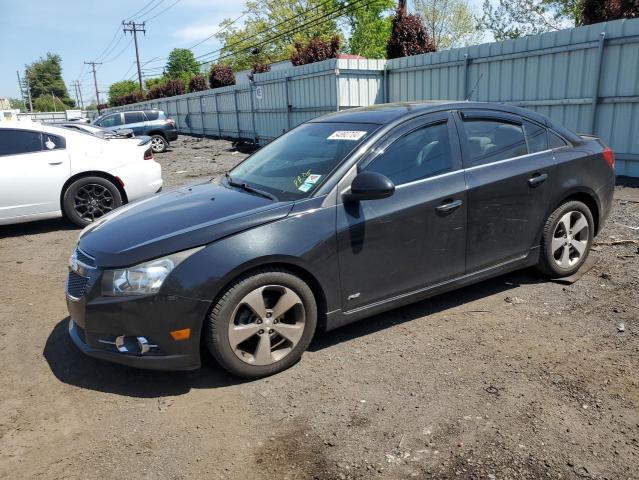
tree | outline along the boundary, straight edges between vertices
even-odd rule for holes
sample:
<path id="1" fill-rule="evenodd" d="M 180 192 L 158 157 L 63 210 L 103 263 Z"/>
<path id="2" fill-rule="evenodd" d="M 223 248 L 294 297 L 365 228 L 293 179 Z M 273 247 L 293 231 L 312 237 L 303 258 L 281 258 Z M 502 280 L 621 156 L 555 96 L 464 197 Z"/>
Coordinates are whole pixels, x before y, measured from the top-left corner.
<path id="1" fill-rule="evenodd" d="M 217 88 L 226 86 L 235 85 L 235 76 L 233 70 L 229 65 L 221 64 L 214 64 L 211 68 L 209 75 L 209 84 L 211 88 Z"/>
<path id="2" fill-rule="evenodd" d="M 304 45 L 299 42 L 295 42 L 295 51 L 291 57 L 291 62 L 296 66 L 317 62 L 336 57 L 341 43 L 339 36 L 335 36 L 329 41 L 325 41 L 318 37 L 315 37 L 311 39 Z"/>
<path id="3" fill-rule="evenodd" d="M 351 35 L 349 40 L 348 49 L 350 53 L 368 58 L 386 58 L 386 45 L 390 36 L 392 23 L 390 15 L 384 15 L 389 12 L 395 4 L 394 0 L 373 0 L 372 2 L 353 10 L 347 17 L 348 26 L 350 27 Z"/>
<path id="4" fill-rule="evenodd" d="M 26 111 L 27 107 L 25 103 L 22 99 L 13 98 L 9 98 L 9 102 L 11 110 L 12 109 L 18 109 L 22 111 Z"/>
<path id="5" fill-rule="evenodd" d="M 207 79 L 202 75 L 195 75 L 189 80 L 188 88 L 189 92 L 193 92 L 202 91 L 208 89 Z"/>
<path id="6" fill-rule="evenodd" d="M 338 34 L 337 21 L 331 14 L 343 6 L 342 0 L 247 0 L 245 8 L 245 20 L 242 28 L 237 28 L 232 19 L 227 19 L 220 24 L 220 31 L 216 36 L 223 46 L 218 59 L 229 64 L 235 71 L 249 69 L 255 62 L 270 63 L 291 58 L 294 42 L 307 43 L 311 38 L 318 37 L 327 40 Z"/>
<path id="7" fill-rule="evenodd" d="M 266 63 L 260 62 L 258 61 L 253 64 L 251 68 L 251 71 L 249 75 L 249 78 L 252 82 L 255 74 L 269 72 L 271 69 L 270 65 Z"/>
<path id="8" fill-rule="evenodd" d="M 125 96 L 133 93 L 139 91 L 139 85 L 137 81 L 129 80 L 124 80 L 122 81 L 116 82 L 110 85 L 108 93 L 108 102 L 112 104 L 116 98 Z"/>
<path id="9" fill-rule="evenodd" d="M 187 85 L 191 78 L 191 77 L 200 73 L 200 67 L 191 50 L 183 48 L 175 48 L 170 52 L 165 69 L 167 77 L 171 79 L 178 79 Z"/>
<path id="10" fill-rule="evenodd" d="M 427 33 L 422 21 L 417 15 L 409 14 L 406 5 L 406 0 L 399 0 L 396 13 L 392 20 L 392 24 L 391 35 L 387 44 L 387 56 L 389 59 L 426 53 L 436 51 L 436 47 L 433 41 Z"/>
<path id="11" fill-rule="evenodd" d="M 479 42 L 482 36 L 477 27 L 477 23 L 467 0 L 415 0 L 415 6 L 416 10 L 424 22 L 426 30 L 439 50 L 466 46 Z"/>
<path id="12" fill-rule="evenodd" d="M 48 52 L 45 57 L 27 66 L 25 70 L 25 76 L 28 80 L 33 98 L 50 96 L 52 94 L 59 99 L 67 107 L 75 106 L 75 102 L 69 97 L 67 89 L 62 77 L 61 56 Z M 47 101 L 43 100 L 40 104 Z M 51 104 L 53 107 L 53 100 Z"/>
<path id="13" fill-rule="evenodd" d="M 568 27 L 580 25 L 583 0 L 498 0 L 498 4 L 495 8 L 490 0 L 484 0 L 482 17 L 477 19 L 479 28 L 492 34 L 495 39 L 499 41 L 510 38 L 516 38 L 528 35 L 533 35 L 549 31 L 557 30 Z"/>
<path id="14" fill-rule="evenodd" d="M 635 0 L 584 0 L 581 21 L 583 25 L 588 25 L 596 23 L 625 18 L 635 18 L 639 17 L 639 1 Z"/>
<path id="15" fill-rule="evenodd" d="M 150 79 L 145 80 L 145 86 L 146 90 L 149 90 L 156 86 L 163 85 L 167 83 L 168 78 L 164 76 L 160 76 L 162 77 L 152 78 L 148 78 Z"/>
<path id="16" fill-rule="evenodd" d="M 64 111 L 70 107 L 58 97 L 45 94 L 38 97 L 33 100 L 33 107 L 34 111 L 39 112 L 45 112 Z"/>

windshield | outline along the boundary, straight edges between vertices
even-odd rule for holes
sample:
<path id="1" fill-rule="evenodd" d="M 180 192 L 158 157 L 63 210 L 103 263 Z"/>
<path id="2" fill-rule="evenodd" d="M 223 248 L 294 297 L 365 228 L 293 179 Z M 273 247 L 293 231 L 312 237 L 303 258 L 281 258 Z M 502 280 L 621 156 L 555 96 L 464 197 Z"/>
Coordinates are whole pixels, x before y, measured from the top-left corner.
<path id="1" fill-rule="evenodd" d="M 229 173 L 234 184 L 246 184 L 273 194 L 280 200 L 289 200 L 302 198 L 311 194 L 341 162 L 344 158 L 367 138 L 379 126 L 372 124 L 338 123 L 305 123 L 268 144 L 248 158 Z"/>

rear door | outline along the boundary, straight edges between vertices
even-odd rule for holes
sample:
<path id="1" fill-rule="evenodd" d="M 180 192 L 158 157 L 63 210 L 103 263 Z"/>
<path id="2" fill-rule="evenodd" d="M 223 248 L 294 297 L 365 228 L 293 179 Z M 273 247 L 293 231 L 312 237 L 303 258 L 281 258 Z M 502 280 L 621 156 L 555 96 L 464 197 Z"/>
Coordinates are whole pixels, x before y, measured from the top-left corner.
<path id="1" fill-rule="evenodd" d="M 142 111 L 135 111 L 133 112 L 124 112 L 124 128 L 131 129 L 136 136 L 144 134 L 146 127 L 147 123 L 147 119 L 145 115 Z"/>
<path id="2" fill-rule="evenodd" d="M 461 111 L 457 120 L 463 154 L 468 192 L 468 232 L 466 269 L 468 273 L 522 257 L 538 244 L 538 236 L 546 215 L 557 180 L 553 154 L 548 148 L 547 129 L 543 126 L 519 117 L 500 112 L 471 110 Z"/>
<path id="3" fill-rule="evenodd" d="M 5 220 L 16 217 L 46 213 L 60 210 L 60 196 L 62 188 L 70 173 L 70 164 L 65 137 L 24 129 L 0 129 L 0 193 L 0 218 Z"/>
<path id="4" fill-rule="evenodd" d="M 458 143 L 452 119 L 446 111 L 408 122 L 384 139 L 362 163 L 359 169 L 379 172 L 391 179 L 397 185 L 394 194 L 389 198 L 337 205 L 337 235 L 343 309 L 348 311 L 396 296 L 416 291 L 463 274 L 465 267 L 466 191 Z"/>

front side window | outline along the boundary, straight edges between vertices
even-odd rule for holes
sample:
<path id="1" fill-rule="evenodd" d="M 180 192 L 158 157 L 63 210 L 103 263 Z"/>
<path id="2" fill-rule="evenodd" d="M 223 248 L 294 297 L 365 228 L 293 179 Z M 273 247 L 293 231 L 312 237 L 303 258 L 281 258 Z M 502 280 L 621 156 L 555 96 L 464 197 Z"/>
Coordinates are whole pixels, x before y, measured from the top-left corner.
<path id="1" fill-rule="evenodd" d="M 229 173 L 234 183 L 245 183 L 252 187 L 264 190 L 274 195 L 280 200 L 298 199 L 310 195 L 352 151 L 366 139 L 379 126 L 372 124 L 340 123 L 306 123 L 285 134 L 262 148 L 248 158 Z"/>
<path id="2" fill-rule="evenodd" d="M 474 119 L 465 119 L 463 123 L 472 166 L 482 165 L 527 154 L 527 147 L 522 126 L 500 120 Z"/>
<path id="3" fill-rule="evenodd" d="M 121 115 L 119 113 L 115 114 L 109 115 L 105 117 L 97 123 L 99 126 L 107 128 L 121 125 Z"/>
<path id="4" fill-rule="evenodd" d="M 39 152 L 42 150 L 42 141 L 40 132 L 21 130 L 16 130 L 0 129 L 0 156 L 21 154 Z"/>
<path id="5" fill-rule="evenodd" d="M 146 119 L 143 112 L 125 112 L 124 115 L 125 124 L 141 123 L 146 121 Z"/>
<path id="6" fill-rule="evenodd" d="M 398 185 L 434 176 L 451 170 L 452 163 L 448 131 L 446 123 L 441 123 L 420 128 L 409 133 L 400 138 L 386 148 L 382 154 L 365 167 L 365 170 L 381 173 Z"/>

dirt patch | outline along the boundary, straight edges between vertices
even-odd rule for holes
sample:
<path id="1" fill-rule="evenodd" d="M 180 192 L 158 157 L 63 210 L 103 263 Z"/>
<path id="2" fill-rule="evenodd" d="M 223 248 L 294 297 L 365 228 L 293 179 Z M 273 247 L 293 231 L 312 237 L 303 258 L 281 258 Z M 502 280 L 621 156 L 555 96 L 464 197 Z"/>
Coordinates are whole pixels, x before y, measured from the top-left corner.
<path id="1" fill-rule="evenodd" d="M 620 188 L 613 213 L 598 240 L 596 265 L 573 285 L 549 283 L 532 271 L 517 272 L 380 315 L 316 337 L 299 364 L 275 377 L 244 383 L 221 372 L 209 359 L 202 370 L 188 374 L 138 371 L 81 356 L 68 339 L 64 286 L 68 258 L 79 231 L 62 220 L 0 227 L 0 357 L 2 361 L 2 383 L 0 387 L 0 478 L 104 478 L 323 479 L 529 479 L 546 478 L 635 479 L 639 466 L 639 246 L 626 240 L 639 241 L 639 208 L 632 185 Z M 180 138 L 169 151 L 156 157 L 163 166 L 167 188 L 219 175 L 248 155 L 226 141 Z"/>

